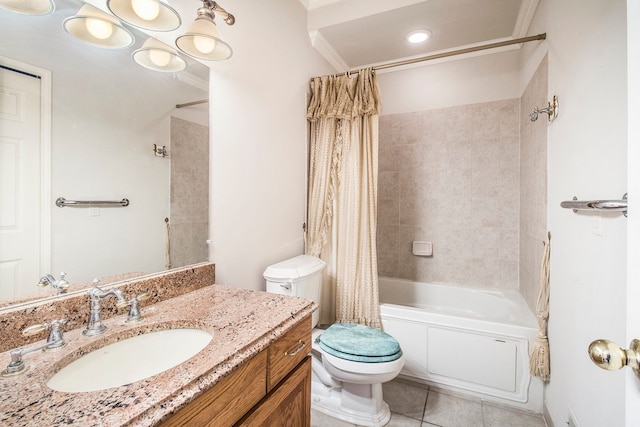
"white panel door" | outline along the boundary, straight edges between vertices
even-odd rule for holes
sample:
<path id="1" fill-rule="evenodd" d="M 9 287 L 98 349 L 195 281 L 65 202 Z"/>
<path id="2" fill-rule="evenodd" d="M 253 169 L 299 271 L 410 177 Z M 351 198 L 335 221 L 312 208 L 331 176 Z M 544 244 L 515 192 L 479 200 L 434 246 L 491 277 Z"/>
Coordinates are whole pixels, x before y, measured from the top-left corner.
<path id="1" fill-rule="evenodd" d="M 40 272 L 41 240 L 41 155 L 40 79 L 36 77 L 5 68 L 0 66 L 0 299 L 11 298 L 35 291 Z"/>

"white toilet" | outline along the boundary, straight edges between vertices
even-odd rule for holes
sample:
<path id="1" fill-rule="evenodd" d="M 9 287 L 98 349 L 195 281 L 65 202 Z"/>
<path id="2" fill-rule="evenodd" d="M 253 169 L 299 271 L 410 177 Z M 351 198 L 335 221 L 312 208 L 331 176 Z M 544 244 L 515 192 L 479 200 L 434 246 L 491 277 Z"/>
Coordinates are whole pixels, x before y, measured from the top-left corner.
<path id="1" fill-rule="evenodd" d="M 352 324 L 334 324 L 325 330 L 313 329 L 312 358 L 312 408 L 328 415 L 344 421 L 362 426 L 378 427 L 386 425 L 390 418 L 390 411 L 382 396 L 382 383 L 392 380 L 399 374 L 404 364 L 404 359 L 398 343 L 393 337 L 379 330 L 365 326 Z M 322 274 L 325 264 L 321 259 L 307 255 L 301 255 L 270 266 L 264 272 L 267 292 L 296 296 L 310 299 L 320 305 Z M 314 328 L 318 325 L 319 310 L 313 313 L 312 322 Z"/>

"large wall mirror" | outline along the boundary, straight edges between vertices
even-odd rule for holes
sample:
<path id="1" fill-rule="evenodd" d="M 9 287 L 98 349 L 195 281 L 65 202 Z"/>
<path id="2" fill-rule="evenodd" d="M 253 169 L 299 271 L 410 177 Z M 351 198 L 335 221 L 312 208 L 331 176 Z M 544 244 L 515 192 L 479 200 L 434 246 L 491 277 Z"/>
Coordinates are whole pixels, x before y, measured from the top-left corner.
<path id="1" fill-rule="evenodd" d="M 56 295 L 54 288 L 37 286 L 41 276 L 50 272 L 57 280 L 63 271 L 70 286 L 69 292 L 85 289 L 96 277 L 104 284 L 207 260 L 208 212 L 208 67 L 183 56 L 188 65 L 184 71 L 167 73 L 148 70 L 132 61 L 132 52 L 140 48 L 149 36 L 129 27 L 135 38 L 134 44 L 126 49 L 103 49 L 78 41 L 63 29 L 63 21 L 76 13 L 84 3 L 78 0 L 56 0 L 55 12 L 41 16 L 23 15 L 0 9 L 0 96 L 3 103 L 0 119 L 0 306 Z M 25 149 L 9 128 L 21 120 L 21 92 L 8 87 L 16 75 L 29 79 L 29 69 L 41 70 L 50 84 L 50 101 L 45 92 L 38 95 L 50 105 L 50 124 L 40 118 L 36 137 L 45 143 L 32 152 Z M 54 202 L 61 197 L 69 200 L 92 201 L 130 200 L 129 206 L 57 207 Z M 35 261 L 22 262 L 21 246 L 32 247 Z M 22 202 L 30 197 L 36 204 L 26 208 Z M 25 177 L 34 177 L 27 188 L 23 183 Z M 166 156 L 153 149 L 166 147 Z"/>

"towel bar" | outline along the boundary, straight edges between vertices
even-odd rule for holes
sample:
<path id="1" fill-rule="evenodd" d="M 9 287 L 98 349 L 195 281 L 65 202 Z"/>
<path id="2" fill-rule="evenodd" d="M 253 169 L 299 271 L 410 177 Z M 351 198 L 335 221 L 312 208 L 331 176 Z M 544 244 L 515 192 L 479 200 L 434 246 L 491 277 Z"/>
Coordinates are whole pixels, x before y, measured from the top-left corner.
<path id="1" fill-rule="evenodd" d="M 561 202 L 560 206 L 563 208 L 572 209 L 575 213 L 579 210 L 592 210 L 619 211 L 623 213 L 626 218 L 627 214 L 627 196 L 626 192 L 620 200 L 602 200 L 580 201 L 574 195 L 573 200 Z"/>
<path id="2" fill-rule="evenodd" d="M 125 207 L 129 205 L 129 201 L 126 197 L 119 201 L 85 201 L 67 200 L 63 197 L 59 197 L 55 202 L 56 206 L 61 208 L 67 206 L 75 207 L 84 206 L 102 206 Z"/>

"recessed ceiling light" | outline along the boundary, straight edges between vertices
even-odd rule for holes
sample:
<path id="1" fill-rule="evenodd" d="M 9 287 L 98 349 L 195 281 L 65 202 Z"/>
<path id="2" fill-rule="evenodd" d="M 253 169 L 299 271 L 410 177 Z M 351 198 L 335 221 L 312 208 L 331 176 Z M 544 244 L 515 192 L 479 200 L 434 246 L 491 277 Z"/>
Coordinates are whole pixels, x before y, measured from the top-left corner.
<path id="1" fill-rule="evenodd" d="M 431 32 L 428 30 L 418 30 L 410 32 L 407 36 L 407 40 L 411 43 L 415 44 L 424 42 L 425 41 L 431 37 Z"/>

